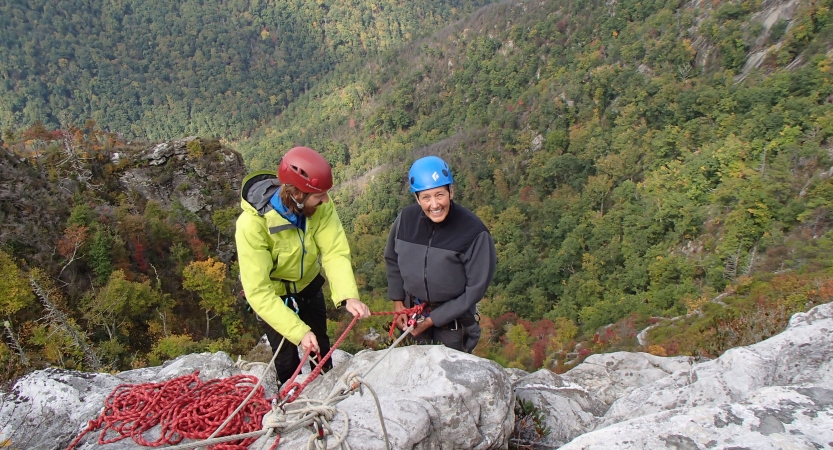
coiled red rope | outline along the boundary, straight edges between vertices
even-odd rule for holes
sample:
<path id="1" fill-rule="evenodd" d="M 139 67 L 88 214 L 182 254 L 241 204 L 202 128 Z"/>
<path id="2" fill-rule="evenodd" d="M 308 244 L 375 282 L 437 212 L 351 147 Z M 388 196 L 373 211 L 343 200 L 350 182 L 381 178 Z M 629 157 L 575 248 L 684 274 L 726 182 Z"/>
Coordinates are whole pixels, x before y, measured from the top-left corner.
<path id="1" fill-rule="evenodd" d="M 130 437 L 139 445 L 156 447 L 167 444 L 176 444 L 185 439 L 204 439 L 209 437 L 242 402 L 257 382 L 257 378 L 250 375 L 240 375 L 203 382 L 198 378 L 198 372 L 175 378 L 165 382 L 118 386 L 105 401 L 105 409 L 98 418 L 89 422 L 87 427 L 66 449 L 71 450 L 88 432 L 102 429 L 97 443 L 104 445 Z M 259 386 L 257 391 L 247 404 L 221 432 L 219 437 L 261 430 L 262 417 L 271 410 L 270 402 L 264 398 L 264 388 Z M 216 450 L 244 450 L 257 439 L 251 438 L 234 443 L 217 444 L 209 448 Z M 161 425 L 160 436 L 154 440 L 146 440 L 145 433 L 157 425 Z"/>
<path id="2" fill-rule="evenodd" d="M 102 429 L 97 443 L 102 445 L 116 442 L 129 437 L 139 445 L 153 447 L 178 444 L 184 439 L 207 439 L 226 420 L 248 395 L 257 381 L 256 377 L 249 375 L 240 375 L 203 382 L 198 378 L 199 371 L 192 374 L 179 377 L 160 383 L 126 384 L 118 386 L 105 401 L 105 408 L 98 418 L 90 421 L 86 429 L 70 443 L 66 450 L 72 450 L 87 433 Z M 272 410 L 270 401 L 264 398 L 264 388 L 260 385 L 256 392 L 245 406 L 224 428 L 216 437 L 247 433 L 260 430 L 264 415 Z M 326 362 L 358 321 L 358 316 L 354 318 L 323 359 L 319 358 L 319 363 L 301 384 L 294 381 L 310 355 L 309 349 L 293 375 L 282 388 L 279 395 L 282 404 L 291 402 L 298 398 L 305 387 L 317 378 Z M 208 446 L 213 450 L 244 450 L 257 439 L 247 438 L 235 443 L 224 443 Z M 422 314 L 423 304 L 396 312 L 372 312 L 371 315 L 409 315 Z M 161 428 L 160 436 L 154 440 L 145 439 L 145 433 L 157 425 Z M 396 322 L 395 317 L 390 330 L 392 335 Z M 280 438 L 279 434 L 272 448 L 276 447 Z"/>

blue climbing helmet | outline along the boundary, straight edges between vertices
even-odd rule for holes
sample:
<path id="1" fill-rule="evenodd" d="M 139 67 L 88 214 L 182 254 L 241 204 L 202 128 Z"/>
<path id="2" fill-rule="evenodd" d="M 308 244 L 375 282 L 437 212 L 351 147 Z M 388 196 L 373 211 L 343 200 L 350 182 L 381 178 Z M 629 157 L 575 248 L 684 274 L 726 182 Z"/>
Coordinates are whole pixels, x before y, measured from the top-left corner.
<path id="1" fill-rule="evenodd" d="M 453 184 L 453 176 L 447 163 L 437 156 L 429 156 L 418 159 L 414 162 L 409 170 L 408 177 L 410 188 L 410 192 L 414 193 L 447 185 Z"/>

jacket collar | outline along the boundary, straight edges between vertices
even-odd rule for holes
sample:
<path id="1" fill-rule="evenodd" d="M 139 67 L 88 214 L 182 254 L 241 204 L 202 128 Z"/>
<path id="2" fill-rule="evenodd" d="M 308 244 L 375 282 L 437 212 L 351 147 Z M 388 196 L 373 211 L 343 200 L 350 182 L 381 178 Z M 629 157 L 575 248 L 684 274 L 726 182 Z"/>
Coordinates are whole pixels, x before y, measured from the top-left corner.
<path id="1" fill-rule="evenodd" d="M 304 230 L 305 226 L 306 218 L 303 214 L 297 214 L 291 211 L 283 202 L 280 197 L 281 188 L 279 188 L 272 196 L 270 200 L 270 204 L 275 210 L 279 214 L 285 219 L 299 229 Z"/>

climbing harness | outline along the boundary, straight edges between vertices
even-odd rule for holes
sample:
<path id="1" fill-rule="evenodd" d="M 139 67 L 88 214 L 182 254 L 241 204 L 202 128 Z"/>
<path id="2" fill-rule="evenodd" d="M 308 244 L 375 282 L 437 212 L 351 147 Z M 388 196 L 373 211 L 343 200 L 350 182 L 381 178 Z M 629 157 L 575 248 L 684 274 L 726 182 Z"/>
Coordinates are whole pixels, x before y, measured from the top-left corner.
<path id="1" fill-rule="evenodd" d="M 277 449 L 281 435 L 306 427 L 313 432 L 308 441 L 308 450 L 350 448 L 345 438 L 349 432 L 349 416 L 343 413 L 344 426 L 340 434 L 332 428 L 331 422 L 338 411 L 334 405 L 358 391 L 362 394 L 365 387 L 374 399 L 386 448 L 391 449 L 379 401 L 375 392 L 363 379 L 411 332 L 422 316 L 423 304 L 412 308 L 393 312 L 372 312 L 371 315 L 395 315 L 390 331 L 392 335 L 398 315 L 408 316 L 408 326 L 403 332 L 362 376 L 348 372 L 336 384 L 327 398 L 323 401 L 299 397 L 305 388 L 321 373 L 323 366 L 359 320 L 354 318 L 323 359 L 318 355 L 319 363 L 302 383 L 297 383 L 295 379 L 312 352 L 308 349 L 295 373 L 281 388 L 278 395 L 270 401 L 264 398 L 264 390 L 261 385 L 265 376 L 240 375 L 203 382 L 199 379 L 199 371 L 164 382 L 118 386 L 105 401 L 105 408 L 98 418 L 89 421 L 88 426 L 68 445 L 67 450 L 72 450 L 86 434 L 101 429 L 98 444 L 108 444 L 130 437 L 139 445 L 156 447 L 173 443 L 165 450 L 184 450 L 211 446 L 215 450 L 245 450 L 260 437 L 265 435 L 264 446 L 274 434 L 275 440 L 269 449 Z M 161 429 L 158 439 L 148 441 L 144 434 L 158 425 Z M 267 367 L 271 367 L 285 339 L 279 345 Z M 334 447 L 328 447 L 328 435 L 336 440 Z M 219 426 L 213 418 L 227 417 Z M 199 441 L 180 444 L 184 439 L 195 439 Z M 293 421 L 288 420 L 290 415 L 298 418 Z"/>

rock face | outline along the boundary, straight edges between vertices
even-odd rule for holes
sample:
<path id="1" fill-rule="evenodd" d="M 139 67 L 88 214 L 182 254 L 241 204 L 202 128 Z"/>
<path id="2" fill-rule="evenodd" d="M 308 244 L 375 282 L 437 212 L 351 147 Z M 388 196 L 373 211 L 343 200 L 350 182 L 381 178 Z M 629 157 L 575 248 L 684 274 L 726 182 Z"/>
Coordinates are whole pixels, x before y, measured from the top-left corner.
<path id="1" fill-rule="evenodd" d="M 336 359 L 334 369 L 315 380 L 297 401 L 288 405 L 287 410 L 304 403 L 304 399 L 324 399 L 348 373 L 363 374 L 365 387 L 362 394 L 355 393 L 337 404 L 335 416 L 330 419 L 334 431 L 343 432 L 349 416 L 349 433 L 345 433 L 348 444 L 354 449 L 384 449 L 379 416 L 371 388 L 378 399 L 392 448 L 425 449 L 432 448 L 491 449 L 505 448 L 514 421 L 513 412 L 514 399 L 504 370 L 493 362 L 440 346 L 413 346 L 393 350 L 377 364 L 383 352 L 364 351 L 342 362 Z M 162 366 L 124 372 L 117 375 L 93 374 L 59 370 L 46 370 L 35 372 L 19 380 L 11 392 L 0 397 L 0 443 L 6 439 L 14 447 L 32 449 L 64 449 L 102 410 L 105 399 L 116 386 L 125 383 L 158 382 L 199 371 L 201 380 L 223 378 L 242 373 L 261 375 L 265 365 L 255 365 L 248 371 L 241 370 L 223 353 L 183 356 Z M 309 426 L 281 436 L 280 449 L 306 448 L 311 434 Z M 102 446 L 97 444 L 98 433 L 89 433 L 76 448 L 82 449 L 103 448 L 107 449 L 138 448 L 130 439 Z M 274 393 L 274 369 L 269 367 L 271 378 L 265 385 L 268 395 Z"/>
<path id="2" fill-rule="evenodd" d="M 833 304 L 826 304 L 793 316 L 787 329 L 782 333 L 758 344 L 730 350 L 717 359 L 685 367 L 681 360 L 640 355 L 599 355 L 598 360 L 607 360 L 605 366 L 621 366 L 623 360 L 630 360 L 629 365 L 643 365 L 639 360 L 653 361 L 658 372 L 646 366 L 639 372 L 650 377 L 639 382 L 638 375 L 626 390 L 621 371 L 608 382 L 596 382 L 593 391 L 599 392 L 611 406 L 599 420 L 596 430 L 579 437 L 561 448 L 568 449 L 636 448 L 753 448 L 757 449 L 796 448 L 831 448 L 833 442 Z M 565 374 L 564 379 L 580 382 L 589 379 L 588 374 L 598 370 L 586 362 Z M 607 365 L 617 358 L 620 362 Z"/>
<path id="3" fill-rule="evenodd" d="M 245 171 L 245 167 L 241 156 L 234 151 L 204 142 L 193 136 L 184 139 L 160 143 L 133 156 L 133 165 L 120 176 L 120 181 L 126 190 L 131 189 L 140 193 L 145 199 L 157 201 L 167 209 L 173 201 L 178 201 L 188 210 L 193 213 L 210 212 L 213 205 L 234 205 Z"/>
<path id="4" fill-rule="evenodd" d="M 546 412 L 544 424 L 550 431 L 543 442 L 538 443 L 539 448 L 557 448 L 577 436 L 594 427 L 607 409 L 607 405 L 589 392 L 585 387 L 571 383 L 544 368 L 517 381 L 514 385 L 514 391 L 518 399 L 532 402 L 539 409 Z M 534 436 L 521 436 L 518 438 L 529 441 L 534 440 Z"/>
<path id="5" fill-rule="evenodd" d="M 133 144 L 120 147 L 106 160 L 91 158 L 83 160 L 85 173 L 97 174 L 90 182 L 98 190 L 128 194 L 133 202 L 143 205 L 149 200 L 155 201 L 168 210 L 175 201 L 182 205 L 186 213 L 194 213 L 210 223 L 214 209 L 239 208 L 239 189 L 246 170 L 241 155 L 232 150 L 221 146 L 219 141 L 189 137 L 153 145 Z M 54 244 L 60 237 L 66 224 L 65 218 L 69 217 L 73 193 L 80 189 L 80 181 L 63 165 L 57 180 L 50 179 L 48 162 L 39 162 L 34 158 L 28 163 L 0 146 L 0 224 L 0 245 L 9 248 L 19 249 L 16 253 L 29 255 L 30 264 L 48 267 L 54 251 Z M 224 261 L 229 261 L 234 253 L 233 242 L 219 242 L 218 251 Z M 111 217 L 114 205 L 100 205 L 98 214 Z"/>
<path id="6" fill-rule="evenodd" d="M 392 449 L 498 449 L 513 444 L 539 449 L 675 448 L 679 449 L 742 448 L 746 449 L 833 448 L 833 303 L 794 316 L 785 332 L 755 345 L 730 350 L 717 359 L 699 363 L 684 357 L 663 358 L 641 353 L 617 353 L 593 356 L 562 376 L 543 370 L 530 374 L 440 346 L 413 346 L 384 351 L 364 351 L 353 356 L 339 352 L 334 369 L 311 383 L 300 398 L 287 406 L 287 418 L 307 403 L 326 410 L 331 448 L 341 437 L 354 449 L 385 449 L 382 422 Z M 100 413 L 105 398 L 119 384 L 163 381 L 199 370 L 203 381 L 247 372 L 259 377 L 266 373 L 267 396 L 274 394 L 274 369 L 263 364 L 235 365 L 224 353 L 183 356 L 160 367 L 145 368 L 116 374 L 91 374 L 50 369 L 31 373 L 17 382 L 10 393 L 0 395 L 0 443 L 17 448 L 62 449 Z M 515 398 L 532 403 L 542 412 L 540 426 L 551 430 L 545 437 L 516 429 Z M 309 425 L 282 434 L 279 449 L 307 448 L 312 433 Z M 86 436 L 78 448 L 138 448 L 130 439 L 102 447 L 96 444 L 98 434 Z M 365 387 L 329 405 L 319 405 L 359 379 Z M 252 448 L 272 440 L 262 437 Z"/>
<path id="7" fill-rule="evenodd" d="M 0 224 L 0 246 L 24 249 L 34 255 L 50 255 L 54 248 L 53 240 L 46 237 L 60 235 L 65 224 L 61 221 L 56 221 L 52 214 L 43 214 L 43 211 L 62 211 L 71 198 L 71 194 L 60 188 L 55 182 L 49 181 L 46 175 L 33 168 L 4 148 L 0 147 Z"/>
<path id="8" fill-rule="evenodd" d="M 373 389 L 381 407 L 391 448 L 400 449 L 494 449 L 505 448 L 514 423 L 514 399 L 504 370 L 496 363 L 440 346 L 412 346 L 394 349 L 373 368 L 383 351 L 364 351 L 357 354 L 344 364 L 337 366 L 316 384 L 312 385 L 303 392 L 305 397 L 320 399 L 327 397 L 333 389 L 343 387 L 340 380 L 351 373 L 357 374 Z M 338 404 L 338 411 L 330 422 L 335 430 L 343 430 L 345 416 L 349 418 L 349 433 L 346 438 L 351 450 L 375 450 L 385 448 L 375 401 L 370 391 L 366 390 L 362 395 L 354 394 Z M 308 430 L 300 430 L 282 437 L 280 443 L 288 448 L 306 448 L 310 434 Z"/>

